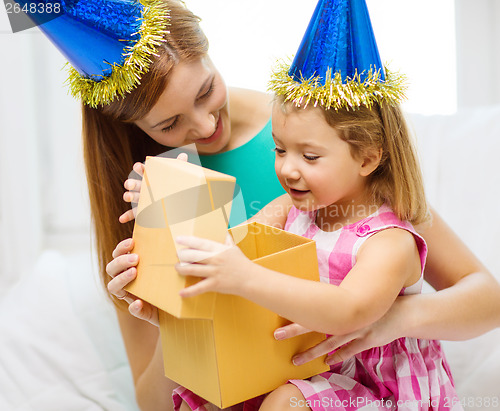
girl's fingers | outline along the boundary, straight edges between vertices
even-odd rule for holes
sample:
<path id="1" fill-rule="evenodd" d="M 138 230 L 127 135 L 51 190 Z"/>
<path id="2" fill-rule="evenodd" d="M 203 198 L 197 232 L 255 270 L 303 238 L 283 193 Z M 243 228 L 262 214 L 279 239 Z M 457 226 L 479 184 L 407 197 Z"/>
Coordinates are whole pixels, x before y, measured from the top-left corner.
<path id="1" fill-rule="evenodd" d="M 200 277 L 207 277 L 210 273 L 210 269 L 206 266 L 202 264 L 179 263 L 175 265 L 175 268 L 180 275 Z"/>
<path id="2" fill-rule="evenodd" d="M 180 296 L 184 298 L 197 296 L 198 295 L 211 291 L 210 285 L 210 281 L 207 279 L 205 279 L 189 287 L 182 289 L 179 293 Z"/>
<path id="3" fill-rule="evenodd" d="M 137 254 L 124 254 L 118 256 L 108 263 L 106 267 L 106 271 L 109 276 L 114 277 L 121 273 L 138 264 L 139 259 Z"/>
<path id="4" fill-rule="evenodd" d="M 274 337 L 278 340 L 282 340 L 290 338 L 310 332 L 312 332 L 310 330 L 298 324 L 294 323 L 293 323 L 277 329 L 274 333 Z"/>
<path id="5" fill-rule="evenodd" d="M 212 256 L 213 256 L 213 252 L 203 251 L 198 250 L 189 248 L 181 249 L 177 252 L 177 254 L 180 262 L 187 263 L 196 263 L 201 262 L 207 259 Z"/>
<path id="6" fill-rule="evenodd" d="M 229 232 L 228 233 L 225 240 L 225 245 L 228 246 L 235 246 L 235 244 L 233 238 Z"/>
<path id="7" fill-rule="evenodd" d="M 197 237 L 191 236 L 180 236 L 175 239 L 176 243 L 180 245 L 187 246 L 185 247 L 203 251 L 212 251 L 214 248 L 214 244 L 220 244 L 209 240 Z"/>
<path id="8" fill-rule="evenodd" d="M 120 242 L 113 251 L 112 254 L 113 258 L 115 258 L 121 255 L 125 254 L 129 252 L 133 249 L 134 243 L 133 244 L 133 239 L 129 238 Z"/>
<path id="9" fill-rule="evenodd" d="M 193 236 L 180 236 L 175 239 L 176 243 L 189 249 L 195 250 L 201 252 L 205 252 L 212 256 L 216 254 L 221 253 L 232 247 L 228 244 L 223 244 L 218 242 L 206 239 Z"/>

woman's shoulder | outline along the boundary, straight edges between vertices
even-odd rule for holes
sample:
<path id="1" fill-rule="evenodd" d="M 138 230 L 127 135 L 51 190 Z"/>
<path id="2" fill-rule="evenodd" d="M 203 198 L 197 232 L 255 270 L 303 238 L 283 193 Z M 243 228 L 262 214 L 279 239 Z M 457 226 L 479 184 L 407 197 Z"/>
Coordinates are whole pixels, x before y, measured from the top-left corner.
<path id="1" fill-rule="evenodd" d="M 231 88 L 229 91 L 229 102 L 231 123 L 232 137 L 234 143 L 234 147 L 238 147 L 249 141 L 263 129 L 269 121 L 271 114 L 271 96 L 261 92 L 238 88 Z"/>
<path id="2" fill-rule="evenodd" d="M 229 97 L 231 116 L 235 121 L 243 123 L 247 122 L 252 124 L 266 122 L 268 121 L 271 115 L 272 105 L 272 96 L 262 92 L 254 90 L 239 88 L 229 88 Z"/>

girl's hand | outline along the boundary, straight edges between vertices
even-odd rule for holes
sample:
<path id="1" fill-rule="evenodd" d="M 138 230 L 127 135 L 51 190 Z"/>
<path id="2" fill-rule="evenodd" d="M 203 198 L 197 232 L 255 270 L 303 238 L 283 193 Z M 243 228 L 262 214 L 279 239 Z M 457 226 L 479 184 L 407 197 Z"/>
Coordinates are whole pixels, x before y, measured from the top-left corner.
<path id="1" fill-rule="evenodd" d="M 401 319 L 399 315 L 398 304 L 397 300 L 391 308 L 381 319 L 370 325 L 354 332 L 348 334 L 331 336 L 315 346 L 293 357 L 292 362 L 296 365 L 301 365 L 323 355 L 331 353 L 325 360 L 327 364 L 332 365 L 344 361 L 361 352 L 371 348 L 385 345 L 404 335 L 404 330 L 401 330 Z M 297 324 L 291 324 L 280 328 L 275 331 L 274 335 L 277 340 L 281 340 L 286 339 L 309 332 L 309 330 Z"/>
<path id="2" fill-rule="evenodd" d="M 126 301 L 129 305 L 129 312 L 137 318 L 147 321 L 156 326 L 159 326 L 157 308 L 146 302 L 139 299 L 123 289 L 128 284 L 136 278 L 137 272 L 136 265 L 138 264 L 139 258 L 137 254 L 129 254 L 133 247 L 133 240 L 130 238 L 119 243 L 113 252 L 113 260 L 107 264 L 106 269 L 107 274 L 113 278 L 108 284 L 108 291 L 117 298 Z"/>
<path id="3" fill-rule="evenodd" d="M 234 245 L 232 238 L 228 235 L 225 244 L 201 238 L 189 236 L 178 237 L 176 240 L 177 243 L 186 247 L 178 251 L 178 255 L 180 263 L 175 266 L 179 274 L 205 278 L 196 284 L 179 291 L 182 297 L 192 297 L 207 292 L 212 291 L 230 294 L 237 294 L 245 278 L 246 268 L 250 262 L 238 247 Z"/>
<path id="4" fill-rule="evenodd" d="M 133 171 L 140 177 L 139 179 L 131 177 L 134 173 L 130 173 L 129 178 L 124 183 L 124 187 L 127 191 L 123 195 L 123 201 L 131 203 L 132 208 L 124 213 L 118 218 L 121 223 L 126 223 L 134 220 L 136 216 L 137 204 L 139 200 L 140 191 L 145 167 L 143 163 L 138 162 L 133 165 Z M 183 161 L 187 161 L 188 157 L 186 153 L 180 153 L 176 159 Z"/>

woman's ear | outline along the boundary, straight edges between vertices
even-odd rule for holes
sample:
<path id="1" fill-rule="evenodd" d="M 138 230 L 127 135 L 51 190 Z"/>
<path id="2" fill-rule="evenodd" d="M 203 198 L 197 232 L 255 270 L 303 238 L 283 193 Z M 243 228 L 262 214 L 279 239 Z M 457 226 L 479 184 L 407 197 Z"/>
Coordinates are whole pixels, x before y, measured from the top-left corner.
<path id="1" fill-rule="evenodd" d="M 382 156 L 383 152 L 382 147 L 378 149 L 372 149 L 368 150 L 362 157 L 362 161 L 360 169 L 360 175 L 364 177 L 368 176 L 377 169 L 380 163 Z"/>

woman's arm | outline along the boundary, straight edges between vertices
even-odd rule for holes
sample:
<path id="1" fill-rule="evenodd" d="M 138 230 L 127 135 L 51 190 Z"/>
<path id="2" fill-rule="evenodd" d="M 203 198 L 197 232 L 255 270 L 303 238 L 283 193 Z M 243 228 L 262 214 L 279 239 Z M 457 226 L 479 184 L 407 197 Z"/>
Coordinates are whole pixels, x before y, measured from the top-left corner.
<path id="1" fill-rule="evenodd" d="M 113 278 L 108 284 L 108 291 L 118 298 L 126 301 L 129 305 L 129 312 L 121 308 L 116 307 L 117 315 L 133 377 L 137 402 L 141 410 L 173 410 L 172 391 L 179 385 L 165 378 L 162 355 L 162 350 L 159 335 L 157 309 L 122 289 L 135 278 L 137 274 L 136 266 L 139 256 L 130 253 L 134 246 L 132 238 L 119 243 L 113 252 L 113 260 L 107 265 L 106 272 Z M 131 259 L 134 255 L 135 260 Z"/>
<path id="2" fill-rule="evenodd" d="M 476 337 L 492 329 L 500 326 L 500 285 L 434 210 L 432 225 L 420 230 L 428 245 L 429 251 L 425 275 L 426 280 L 439 291 L 428 294 L 422 294 L 399 297 L 388 312 L 378 321 L 363 329 L 350 334 L 333 336 L 318 345 L 299 355 L 294 362 L 298 364 L 309 361 L 337 349 L 329 359 L 333 363 L 342 361 L 360 352 L 373 347 L 383 345 L 403 336 L 428 339 L 461 340 Z M 276 330 L 275 335 L 277 339 L 285 339 L 309 331 L 297 324 L 293 324 Z"/>
<path id="3" fill-rule="evenodd" d="M 127 354 L 132 372 L 134 382 L 136 398 L 139 407 L 142 411 L 173 410 L 172 391 L 179 385 L 165 377 L 163 364 L 162 351 L 158 328 L 142 320 L 135 318 L 129 313 L 123 310 L 117 309 L 118 318 Z"/>
<path id="4" fill-rule="evenodd" d="M 476 257 L 441 218 L 438 213 L 432 210 L 433 218 L 432 225 L 422 229 L 420 233 L 426 241 L 429 249 L 424 279 L 440 292 L 417 296 L 410 301 L 405 302 L 403 309 L 408 311 L 410 321 L 404 335 L 429 339 L 460 340 L 476 337 L 500 325 L 500 285 Z"/>

